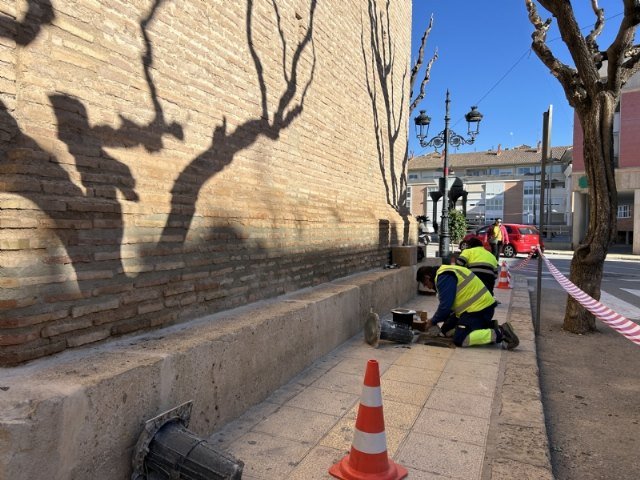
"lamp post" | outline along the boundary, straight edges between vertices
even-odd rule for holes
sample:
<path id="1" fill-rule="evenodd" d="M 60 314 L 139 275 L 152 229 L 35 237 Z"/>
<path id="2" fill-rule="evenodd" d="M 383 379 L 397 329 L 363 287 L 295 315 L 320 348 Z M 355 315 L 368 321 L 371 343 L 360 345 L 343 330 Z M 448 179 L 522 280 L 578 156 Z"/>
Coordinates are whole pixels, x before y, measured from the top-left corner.
<path id="1" fill-rule="evenodd" d="M 479 134 L 479 124 L 484 116 L 478 111 L 476 106 L 472 106 L 470 111 L 464 116 L 468 124 L 468 134 L 469 138 L 465 138 L 450 129 L 449 126 L 450 117 L 449 113 L 450 95 L 447 89 L 445 104 L 445 125 L 444 130 L 434 137 L 427 140 L 429 127 L 431 119 L 427 114 L 425 110 L 421 110 L 419 115 L 414 118 L 416 134 L 421 146 L 425 148 L 429 146 L 433 146 L 437 152 L 438 148 L 444 147 L 443 184 L 443 201 L 439 240 L 439 249 L 443 264 L 449 264 L 450 258 L 449 212 L 448 211 L 449 194 L 448 177 L 449 173 L 448 160 L 448 147 L 450 145 L 456 148 L 463 144 L 473 144 L 477 135 Z M 476 125 L 472 130 L 472 124 Z"/>

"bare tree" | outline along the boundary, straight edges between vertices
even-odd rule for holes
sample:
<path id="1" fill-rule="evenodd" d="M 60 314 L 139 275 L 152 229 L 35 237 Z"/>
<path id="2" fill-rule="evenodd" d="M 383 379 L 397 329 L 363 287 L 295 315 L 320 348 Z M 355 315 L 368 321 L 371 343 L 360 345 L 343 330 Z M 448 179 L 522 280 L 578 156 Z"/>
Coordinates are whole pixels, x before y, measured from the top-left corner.
<path id="1" fill-rule="evenodd" d="M 535 29 L 532 35 L 532 49 L 561 84 L 570 105 L 574 108 L 584 133 L 584 159 L 589 188 L 589 219 L 586 237 L 576 249 L 571 263 L 570 280 L 595 299 L 599 299 L 604 262 L 609 246 L 616 234 L 617 204 L 617 192 L 614 173 L 613 126 L 614 115 L 622 87 L 634 73 L 640 69 L 640 46 L 634 44 L 635 31 L 640 19 L 640 3 L 636 0 L 623 0 L 624 14 L 615 38 L 606 50 L 601 50 L 597 42 L 605 23 L 604 10 L 598 6 L 598 0 L 590 0 L 596 22 L 588 35 L 584 37 L 574 15 L 571 2 L 564 0 L 525 0 L 529 18 Z M 564 64 L 555 56 L 546 43 L 546 38 L 552 19 L 543 21 L 537 11 L 536 2 L 555 17 L 562 38 L 576 67 Z M 563 328 L 574 333 L 583 333 L 595 330 L 595 318 L 570 296 L 568 301 Z M 601 73 L 606 67 L 606 74 Z"/>

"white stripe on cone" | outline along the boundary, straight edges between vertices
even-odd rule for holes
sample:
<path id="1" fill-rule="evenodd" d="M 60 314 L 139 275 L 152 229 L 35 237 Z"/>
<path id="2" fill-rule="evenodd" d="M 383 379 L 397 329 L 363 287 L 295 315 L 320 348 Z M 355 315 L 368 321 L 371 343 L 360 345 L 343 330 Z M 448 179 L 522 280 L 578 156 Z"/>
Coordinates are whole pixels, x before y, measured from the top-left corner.
<path id="1" fill-rule="evenodd" d="M 361 398 L 361 404 L 368 407 L 382 407 L 382 398 L 381 391 L 380 387 L 371 387 L 364 385 L 363 388 Z"/>
<path id="2" fill-rule="evenodd" d="M 354 433 L 354 439 L 351 447 L 365 454 L 378 454 L 383 453 L 387 450 L 386 443 L 386 436 L 384 431 L 379 433 L 366 433 L 356 429 Z"/>

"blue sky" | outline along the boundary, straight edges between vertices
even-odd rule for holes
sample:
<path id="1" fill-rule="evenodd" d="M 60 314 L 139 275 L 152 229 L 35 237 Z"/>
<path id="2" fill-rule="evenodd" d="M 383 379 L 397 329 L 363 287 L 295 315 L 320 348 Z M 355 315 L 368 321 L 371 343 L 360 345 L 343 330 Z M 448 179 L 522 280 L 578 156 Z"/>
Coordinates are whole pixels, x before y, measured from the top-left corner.
<path id="1" fill-rule="evenodd" d="M 477 105 L 484 118 L 480 126 L 480 134 L 473 145 L 464 145 L 457 151 L 466 152 L 496 149 L 500 143 L 503 149 L 525 144 L 533 146 L 542 139 L 543 114 L 552 104 L 552 119 L 551 142 L 553 146 L 572 145 L 573 112 L 559 83 L 530 49 L 533 27 L 528 19 L 524 0 L 493 0 L 489 2 L 462 0 L 413 0 L 413 51 L 411 65 L 415 60 L 420 39 L 433 13 L 434 25 L 425 49 L 425 62 L 438 49 L 439 58 L 432 68 L 430 81 L 427 85 L 425 98 L 412 114 L 414 118 L 424 108 L 432 119 L 429 138 L 443 130 L 444 124 L 446 89 L 450 90 L 450 126 L 455 132 L 466 135 L 467 127 L 464 117 L 472 105 Z M 618 28 L 623 8 L 621 0 L 600 0 L 599 5 L 605 9 L 605 30 L 599 38 L 600 49 L 606 49 Z M 588 32 L 595 21 L 590 0 L 573 0 L 573 4 L 579 24 Z M 557 30 L 553 27 L 547 38 L 550 48 L 566 63 L 572 63 Z M 416 155 L 428 153 L 432 148 L 423 149 L 415 138 L 414 119 L 410 118 L 409 149 Z M 551 15 L 538 5 L 540 16 L 545 19 Z"/>

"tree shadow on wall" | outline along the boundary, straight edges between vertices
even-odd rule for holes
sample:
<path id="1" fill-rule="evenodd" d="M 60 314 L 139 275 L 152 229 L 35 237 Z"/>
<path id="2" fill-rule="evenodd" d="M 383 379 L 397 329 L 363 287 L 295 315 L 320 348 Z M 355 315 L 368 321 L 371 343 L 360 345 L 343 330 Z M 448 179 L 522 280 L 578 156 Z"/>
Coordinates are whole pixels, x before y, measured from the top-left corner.
<path id="1" fill-rule="evenodd" d="M 183 140 L 182 125 L 166 122 L 153 79 L 153 43 L 148 34 L 148 29 L 165 0 L 155 0 L 148 14 L 140 23 L 145 49 L 141 59 L 156 117 L 147 124 L 138 124 L 121 114 L 119 127 L 91 124 L 86 106 L 78 99 L 63 93 L 49 96 L 57 121 L 57 134 L 74 159 L 82 187 L 76 184 L 67 171 L 54 156 L 21 131 L 18 124 L 4 105 L 0 103 L 0 148 L 5 153 L 0 161 L 3 170 L 17 173 L 6 184 L 8 190 L 32 201 L 54 221 L 53 231 L 65 247 L 76 272 L 91 266 L 88 257 L 74 254 L 78 245 L 109 260 L 113 276 L 123 273 L 120 251 L 124 227 L 119 192 L 129 201 L 138 201 L 134 178 L 129 167 L 108 154 L 105 147 L 130 148 L 142 146 L 149 152 L 162 151 L 164 134 Z M 307 27 L 293 48 L 287 45 L 278 4 L 271 0 L 281 41 L 282 75 L 286 85 L 276 101 L 276 112 L 270 113 L 265 68 L 255 45 L 253 29 L 254 1 L 248 0 L 246 21 L 248 45 L 257 76 L 260 93 L 260 118 L 248 120 L 230 133 L 226 120 L 214 128 L 211 146 L 195 158 L 179 175 L 172 189 L 171 211 L 163 230 L 160 246 L 178 237 L 183 244 L 195 213 L 195 205 L 202 185 L 231 163 L 237 153 L 253 144 L 261 135 L 274 140 L 302 114 L 305 98 L 312 82 L 316 64 L 313 30 L 317 0 L 311 0 Z M 41 24 L 55 17 L 50 2 L 29 2 L 30 10 L 22 24 L 4 22 L 3 27 L 9 36 L 22 28 L 35 36 Z M 311 50 L 312 60 L 308 78 L 300 79 L 300 63 L 306 50 Z M 78 232 L 65 226 L 77 221 L 89 222 L 92 227 Z M 55 201 L 57 194 L 65 197 L 65 208 L 61 209 Z M 28 175 L 33 186 L 22 188 L 24 178 Z M 286 58 L 288 51 L 292 51 L 291 59 Z"/>
<path id="2" fill-rule="evenodd" d="M 409 214 L 405 204 L 407 191 L 406 167 L 408 156 L 408 144 L 404 144 L 404 154 L 400 159 L 396 153 L 400 134 L 407 126 L 404 119 L 405 99 L 405 82 L 407 75 L 407 69 L 403 72 L 401 82 L 395 78 L 395 48 L 391 32 L 390 9 L 390 1 L 387 0 L 384 12 L 378 9 L 376 0 L 368 0 L 368 12 L 370 27 L 368 43 L 365 39 L 365 32 L 361 31 L 361 41 L 367 91 L 370 98 L 374 130 L 381 176 L 385 189 L 387 203 L 399 213 L 404 223 L 403 244 L 408 244 Z M 396 91 L 397 84 L 401 85 L 400 100 Z"/>
<path id="3" fill-rule="evenodd" d="M 13 39 L 19 45 L 23 46 L 27 45 L 37 38 L 42 26 L 51 23 L 55 16 L 54 10 L 50 0 L 28 0 L 28 4 L 27 11 L 22 21 L 13 18 L 6 15 L 0 16 L 0 37 Z"/>
<path id="4" fill-rule="evenodd" d="M 214 129 L 210 147 L 195 158 L 182 171 L 177 178 L 172 189 L 171 211 L 164 228 L 160 243 L 172 243 L 177 237 L 184 243 L 195 213 L 197 199 L 204 184 L 232 163 L 236 154 L 252 145 L 261 135 L 273 140 L 278 140 L 281 131 L 289 127 L 294 120 L 302 114 L 306 96 L 314 75 L 316 60 L 313 38 L 314 17 L 318 0 L 311 0 L 310 5 L 308 26 L 304 35 L 296 45 L 289 66 L 287 58 L 287 43 L 282 26 L 280 11 L 275 0 L 271 2 L 276 16 L 282 51 L 282 74 L 286 87 L 278 98 L 276 111 L 270 114 L 267 84 L 265 78 L 265 68 L 255 45 L 253 28 L 254 0 L 248 0 L 246 20 L 247 42 L 256 72 L 260 93 L 261 114 L 259 118 L 249 120 L 237 126 L 233 131 L 229 131 L 226 118 Z M 313 60 L 310 73 L 305 82 L 301 84 L 299 68 L 304 53 L 307 48 L 311 49 Z"/>
<path id="5" fill-rule="evenodd" d="M 110 261 L 112 274 L 117 275 L 123 272 L 120 251 L 123 234 L 122 208 L 117 196 L 120 191 L 126 200 L 137 201 L 138 195 L 135 190 L 135 181 L 128 167 L 105 152 L 105 147 L 132 148 L 140 145 L 150 152 L 162 150 L 164 134 L 183 140 L 182 125 L 166 122 L 152 77 L 153 55 L 152 45 L 147 30 L 164 0 L 155 0 L 147 16 L 140 23 L 145 45 L 141 60 L 155 113 L 154 118 L 146 125 L 138 124 L 121 115 L 119 128 L 103 125 L 90 126 L 86 107 L 81 101 L 69 95 L 59 94 L 49 96 L 57 121 L 58 138 L 66 144 L 69 152 L 74 158 L 82 187 L 78 186 L 55 157 L 22 131 L 4 103 L 0 102 L 0 168 L 11 176 L 5 176 L 5 190 L 20 195 L 36 204 L 54 223 L 52 230 L 65 248 L 80 282 L 82 269 L 89 269 L 92 255 L 98 254 L 106 261 L 100 265 L 105 269 Z M 12 38 L 17 37 L 24 46 L 34 39 L 43 24 L 55 17 L 50 1 L 33 2 L 29 1 L 28 11 L 23 22 L 16 22 L 6 17 L 0 17 L 0 35 Z M 69 225 L 83 225 L 83 228 L 73 229 Z M 61 208 L 60 196 L 65 199 Z M 87 257 L 86 248 L 92 251 Z"/>

